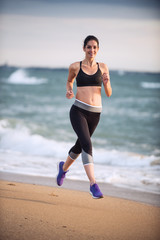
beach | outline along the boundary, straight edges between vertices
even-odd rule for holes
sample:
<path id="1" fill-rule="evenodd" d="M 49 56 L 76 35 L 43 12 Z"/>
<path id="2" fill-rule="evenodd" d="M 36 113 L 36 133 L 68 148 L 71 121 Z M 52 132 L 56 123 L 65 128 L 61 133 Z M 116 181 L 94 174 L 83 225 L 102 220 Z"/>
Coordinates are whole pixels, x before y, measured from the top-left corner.
<path id="1" fill-rule="evenodd" d="M 1 37 L 0 48 L 0 182 L 0 240 L 160 240 L 160 113 L 159 109 L 160 97 L 160 58 L 158 54 L 159 50 L 160 2 L 156 1 L 103 1 L 75 1 L 13 0 L 5 0 L 0 2 L 0 33 Z M 93 199 L 89 192 L 90 187 L 80 154 L 67 173 L 62 187 L 57 186 L 56 180 L 58 163 L 67 159 L 68 154 L 78 139 L 70 121 L 70 110 L 76 98 L 66 99 L 66 82 L 68 78 L 68 68 L 72 62 L 84 60 L 83 41 L 89 34 L 94 34 L 100 40 L 100 49 L 95 62 L 107 64 L 110 74 L 110 78 L 113 91 L 112 96 L 107 99 L 104 86 L 101 90 L 102 102 L 102 111 L 99 123 L 92 137 L 92 144 L 95 179 L 104 195 L 104 199 Z M 73 90 L 75 97 L 77 90 L 76 81 L 74 81 Z"/>
<path id="2" fill-rule="evenodd" d="M 67 240 L 71 239 L 76 240 L 94 240 L 98 239 L 117 240 L 144 240 L 155 240 L 160 238 L 160 233 L 159 229 L 160 223 L 160 208 L 154 204 L 148 204 L 141 201 L 129 200 L 122 197 L 107 196 L 106 191 L 103 199 L 93 199 L 85 187 L 84 187 L 84 191 L 78 189 L 80 182 L 72 181 L 66 182 L 63 187 L 57 187 L 55 183 L 55 179 L 52 179 L 54 187 L 41 184 L 35 184 L 36 180 L 40 182 L 37 177 L 36 179 L 27 177 L 21 178 L 17 175 L 7 174 L 1 174 L 1 182 L 0 180 L 1 194 L 0 199 L 1 211 L 0 215 L 1 221 L 0 240 L 23 240 L 34 239 L 43 240 L 56 239 Z M 30 183 L 24 183 L 25 179 L 30 179 Z M 77 190 L 73 190 L 73 185 L 77 186 Z M 88 182 L 86 185 L 83 181 L 82 186 L 88 186 Z M 134 200 L 134 191 L 132 194 Z M 111 193 L 111 189 L 107 191 Z"/>

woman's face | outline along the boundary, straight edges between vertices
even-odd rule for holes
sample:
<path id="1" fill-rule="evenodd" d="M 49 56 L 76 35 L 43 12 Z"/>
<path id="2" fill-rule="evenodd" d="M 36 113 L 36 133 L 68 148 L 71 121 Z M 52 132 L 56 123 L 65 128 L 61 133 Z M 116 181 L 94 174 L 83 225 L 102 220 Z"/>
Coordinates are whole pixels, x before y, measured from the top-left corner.
<path id="1" fill-rule="evenodd" d="M 99 48 L 96 41 L 95 40 L 91 40 L 89 41 L 88 41 L 87 45 L 83 49 L 85 53 L 87 58 L 95 58 L 99 49 Z"/>

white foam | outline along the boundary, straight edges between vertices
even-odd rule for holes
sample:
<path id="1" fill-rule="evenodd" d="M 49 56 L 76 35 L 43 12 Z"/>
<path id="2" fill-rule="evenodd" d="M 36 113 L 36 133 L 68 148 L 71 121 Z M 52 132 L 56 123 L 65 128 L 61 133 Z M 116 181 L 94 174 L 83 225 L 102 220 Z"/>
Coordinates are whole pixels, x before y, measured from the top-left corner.
<path id="1" fill-rule="evenodd" d="M 160 83 L 156 82 L 141 82 L 141 86 L 144 88 L 149 89 L 159 89 L 160 87 Z"/>
<path id="2" fill-rule="evenodd" d="M 96 165 L 95 168 L 95 175 L 99 182 L 104 182 L 112 184 L 116 186 L 126 187 L 134 189 L 137 189 L 145 191 L 159 193 L 160 191 L 160 182 L 159 171 L 155 172 L 153 169 L 145 167 L 141 169 L 139 169 L 124 167 L 103 166 L 103 171 L 101 165 Z"/>
<path id="3" fill-rule="evenodd" d="M 26 71 L 22 69 L 19 69 L 17 70 L 11 74 L 9 78 L 7 79 L 7 83 L 14 84 L 19 84 L 32 85 L 43 84 L 47 82 L 49 80 L 45 79 L 39 79 L 35 77 L 30 77 L 28 76 Z"/>
<path id="4" fill-rule="evenodd" d="M 4 160 L 0 162 L 0 170 L 4 172 L 10 172 L 24 174 L 38 176 L 46 176 L 55 177 L 57 173 L 57 169 L 56 164 L 61 160 L 57 158 L 55 162 L 53 159 L 54 158 L 35 156 L 26 155 L 19 153 L 11 152 L 1 152 L 0 150 L 0 159 Z"/>
<path id="5" fill-rule="evenodd" d="M 66 156 L 68 151 L 71 146 L 71 144 L 64 142 L 60 142 L 60 143 L 54 140 L 50 139 L 48 139 L 40 135 L 36 134 L 32 134 L 28 128 L 20 124 L 17 124 L 15 128 L 11 128 L 8 121 L 6 120 L 1 120 L 0 123 L 0 132 L 1 138 L 0 147 L 1 151 L 8 151 L 8 150 L 16 153 L 20 153 L 24 154 L 42 156 L 52 156 L 60 158 L 64 158 L 64 156 Z"/>
<path id="6" fill-rule="evenodd" d="M 150 156 L 138 154 L 127 152 L 121 152 L 117 150 L 112 150 L 98 149 L 94 149 L 94 158 L 95 163 L 104 164 L 110 166 L 118 166 L 122 167 L 124 166 L 141 168 L 150 166 L 152 162 L 153 161 L 158 159 L 158 157 L 156 157 L 153 155 Z"/>

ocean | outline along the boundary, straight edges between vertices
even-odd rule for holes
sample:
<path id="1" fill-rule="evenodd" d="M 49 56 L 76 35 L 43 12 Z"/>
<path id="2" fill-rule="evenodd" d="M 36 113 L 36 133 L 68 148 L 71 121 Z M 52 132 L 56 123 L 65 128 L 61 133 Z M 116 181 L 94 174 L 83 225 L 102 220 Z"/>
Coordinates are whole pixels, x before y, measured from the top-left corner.
<path id="1" fill-rule="evenodd" d="M 0 171 L 38 176 L 56 177 L 57 173 L 57 162 L 65 160 L 69 150 L 73 145 L 76 139 L 76 136 L 71 126 L 69 118 L 69 111 L 75 99 L 68 100 L 65 96 L 66 92 L 66 82 L 68 74 L 68 69 L 27 68 L 23 68 L 4 66 L 0 66 Z M 93 154 L 95 166 L 95 174 L 97 182 L 102 182 L 109 183 L 116 186 L 129 188 L 149 192 L 160 193 L 160 74 L 155 73 L 115 71 L 110 71 L 111 82 L 113 91 L 112 97 L 107 98 L 102 87 L 102 101 L 103 107 L 100 122 L 92 138 L 93 148 Z M 80 156 L 70 169 L 67 175 L 68 179 L 88 181 L 82 163 Z M 76 86 L 74 82 L 74 92 L 76 92 Z"/>

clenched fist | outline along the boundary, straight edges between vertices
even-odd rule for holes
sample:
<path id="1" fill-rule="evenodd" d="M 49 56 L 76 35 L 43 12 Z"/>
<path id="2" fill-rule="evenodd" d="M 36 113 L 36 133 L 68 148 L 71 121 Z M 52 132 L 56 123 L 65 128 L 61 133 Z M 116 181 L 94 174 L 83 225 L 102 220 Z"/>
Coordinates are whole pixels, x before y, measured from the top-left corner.
<path id="1" fill-rule="evenodd" d="M 109 73 L 104 73 L 102 76 L 104 86 L 105 85 L 110 81 L 110 78 Z"/>
<path id="2" fill-rule="evenodd" d="M 73 90 L 68 90 L 66 93 L 66 98 L 70 99 L 74 97 L 74 95 Z"/>

